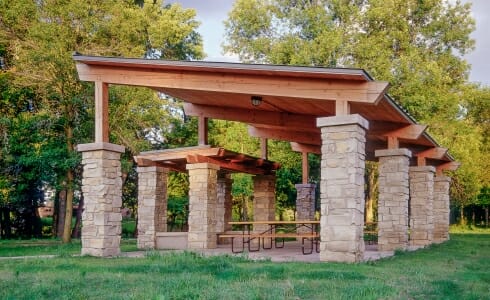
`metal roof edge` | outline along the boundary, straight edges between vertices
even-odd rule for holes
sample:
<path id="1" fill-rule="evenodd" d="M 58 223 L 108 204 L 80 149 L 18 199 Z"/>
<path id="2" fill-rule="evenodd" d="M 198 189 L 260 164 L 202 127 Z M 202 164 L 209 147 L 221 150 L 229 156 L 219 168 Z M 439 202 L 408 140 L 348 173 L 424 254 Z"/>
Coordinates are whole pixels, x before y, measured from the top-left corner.
<path id="1" fill-rule="evenodd" d="M 276 65 L 270 64 L 255 64 L 231 62 L 202 61 L 168 60 L 152 59 L 130 58 L 95 56 L 89 56 L 78 53 L 74 53 L 72 56 L 76 62 L 81 62 L 88 63 L 92 62 L 97 63 L 116 63 L 114 62 L 132 64 L 152 65 L 174 67 L 186 67 L 201 68 L 224 69 L 255 71 L 286 72 L 318 74 L 352 76 L 362 76 L 367 81 L 372 81 L 372 79 L 365 70 L 356 68 L 333 68 L 325 67 L 303 66 Z"/>

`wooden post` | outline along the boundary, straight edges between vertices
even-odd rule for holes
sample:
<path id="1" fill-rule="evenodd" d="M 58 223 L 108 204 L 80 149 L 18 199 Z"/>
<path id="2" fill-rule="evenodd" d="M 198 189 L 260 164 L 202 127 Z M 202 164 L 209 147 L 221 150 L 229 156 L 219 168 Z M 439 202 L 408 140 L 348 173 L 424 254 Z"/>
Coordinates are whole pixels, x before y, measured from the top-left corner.
<path id="1" fill-rule="evenodd" d="M 267 160 L 268 158 L 268 142 L 267 138 L 261 137 L 263 138 L 260 138 L 261 156 L 261 158 Z"/>
<path id="2" fill-rule="evenodd" d="M 338 116 L 345 115 L 349 115 L 350 113 L 350 105 L 348 101 L 344 100 L 338 100 L 335 102 L 336 108 L 335 115 Z"/>
<path id="3" fill-rule="evenodd" d="M 95 142 L 109 142 L 109 124 L 108 101 L 109 96 L 108 89 L 108 84 L 100 81 L 96 81 L 95 84 Z"/>
<path id="4" fill-rule="evenodd" d="M 208 118 L 201 115 L 198 118 L 198 144 L 201 145 L 207 145 L 208 143 Z"/>
<path id="5" fill-rule="evenodd" d="M 308 182 L 309 173 L 308 158 L 308 152 L 302 152 L 302 182 L 303 184 L 307 184 Z"/>

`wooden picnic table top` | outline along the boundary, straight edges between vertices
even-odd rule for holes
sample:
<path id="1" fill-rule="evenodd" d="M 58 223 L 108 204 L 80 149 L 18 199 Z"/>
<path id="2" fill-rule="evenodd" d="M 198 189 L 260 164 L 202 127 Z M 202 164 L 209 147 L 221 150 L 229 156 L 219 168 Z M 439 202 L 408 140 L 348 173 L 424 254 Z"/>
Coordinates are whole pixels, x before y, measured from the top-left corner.
<path id="1" fill-rule="evenodd" d="M 273 220 L 275 221 L 237 221 L 227 222 L 231 225 L 264 225 L 262 224 L 271 225 L 278 225 L 297 224 L 320 224 L 320 221 L 312 220 L 306 220 L 286 221 L 277 221 Z"/>

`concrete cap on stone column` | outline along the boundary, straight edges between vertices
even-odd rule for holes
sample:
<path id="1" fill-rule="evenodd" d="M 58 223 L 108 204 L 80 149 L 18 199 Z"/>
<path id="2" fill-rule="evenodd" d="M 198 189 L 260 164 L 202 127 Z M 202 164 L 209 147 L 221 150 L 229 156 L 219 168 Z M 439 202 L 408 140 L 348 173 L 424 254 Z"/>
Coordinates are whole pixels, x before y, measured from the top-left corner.
<path id="1" fill-rule="evenodd" d="M 368 128 L 369 130 L 369 122 L 359 114 L 353 114 L 349 115 L 343 115 L 339 116 L 325 117 L 317 118 L 317 127 L 329 127 L 334 126 L 351 125 L 356 124 L 362 127 L 367 130 Z"/>
<path id="2" fill-rule="evenodd" d="M 195 163 L 193 164 L 186 164 L 186 168 L 187 170 L 200 169 L 212 169 L 219 170 L 220 168 L 220 166 L 216 164 L 208 163 Z"/>
<path id="3" fill-rule="evenodd" d="M 451 177 L 442 175 L 438 175 L 434 177 L 434 181 L 445 181 L 450 183 L 452 181 Z"/>
<path id="4" fill-rule="evenodd" d="M 124 153 L 125 151 L 125 147 L 121 145 L 114 144 L 105 142 L 96 142 L 98 143 L 78 144 L 76 148 L 78 152 L 86 152 L 103 150 L 115 152 L 120 153 Z"/>
<path id="5" fill-rule="evenodd" d="M 411 151 L 405 148 L 398 148 L 396 149 L 389 149 L 375 150 L 375 157 L 379 157 L 398 156 L 404 156 L 411 157 L 412 155 Z"/>
<path id="6" fill-rule="evenodd" d="M 160 166 L 149 166 L 147 167 L 137 167 L 137 173 L 157 172 L 163 172 L 168 173 L 169 170 L 167 168 Z"/>
<path id="7" fill-rule="evenodd" d="M 308 183 L 310 184 L 295 184 L 295 188 L 297 189 L 306 188 L 316 188 L 316 184 L 312 183 Z"/>
<path id="8" fill-rule="evenodd" d="M 428 172 L 435 173 L 436 171 L 435 167 L 433 166 L 411 166 L 413 167 L 409 167 L 409 171 L 412 172 Z"/>

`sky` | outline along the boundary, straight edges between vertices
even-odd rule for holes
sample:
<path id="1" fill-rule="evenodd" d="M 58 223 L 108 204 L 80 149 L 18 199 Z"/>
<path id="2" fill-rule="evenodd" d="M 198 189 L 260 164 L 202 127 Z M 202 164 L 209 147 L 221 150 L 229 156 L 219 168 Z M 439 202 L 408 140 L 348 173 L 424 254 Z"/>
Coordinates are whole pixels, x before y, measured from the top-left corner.
<path id="1" fill-rule="evenodd" d="M 167 0 L 166 3 L 171 3 L 178 2 L 185 8 L 195 8 L 197 13 L 197 18 L 201 23 L 199 31 L 203 37 L 204 50 L 207 56 L 204 60 L 213 61 L 238 62 L 237 56 L 223 55 L 221 45 L 224 40 L 224 28 L 223 23 L 232 7 L 234 0 Z M 471 37 L 476 40 L 475 50 L 464 57 L 471 65 L 470 81 L 477 82 L 490 87 L 490 33 L 486 30 L 490 30 L 490 0 L 463 0 L 463 2 L 472 2 L 472 15 L 476 22 L 476 28 Z"/>

